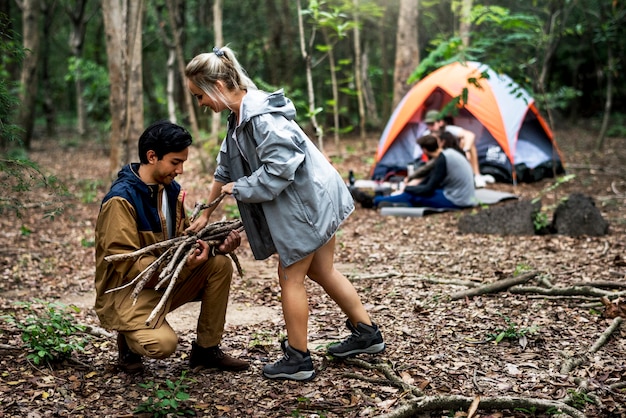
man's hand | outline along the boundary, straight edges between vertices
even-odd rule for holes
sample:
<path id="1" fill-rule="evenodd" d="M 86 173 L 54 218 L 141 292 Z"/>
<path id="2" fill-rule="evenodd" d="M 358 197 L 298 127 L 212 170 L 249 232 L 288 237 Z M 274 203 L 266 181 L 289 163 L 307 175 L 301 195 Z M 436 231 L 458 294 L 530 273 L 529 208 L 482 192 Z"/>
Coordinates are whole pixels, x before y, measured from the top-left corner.
<path id="1" fill-rule="evenodd" d="M 219 252 L 225 253 L 229 253 L 233 251 L 240 246 L 241 242 L 241 236 L 237 230 L 231 230 L 228 236 L 224 240 L 222 244 L 217 248 Z"/>
<path id="2" fill-rule="evenodd" d="M 184 232 L 188 234 L 193 233 L 197 233 L 205 227 L 207 226 L 209 220 L 209 216 L 203 216 L 202 212 L 190 225 Z"/>
<path id="3" fill-rule="evenodd" d="M 188 268 L 193 269 L 207 261 L 209 257 L 209 245 L 205 241 L 201 240 L 197 240 L 198 247 L 188 258 L 186 264 Z"/>

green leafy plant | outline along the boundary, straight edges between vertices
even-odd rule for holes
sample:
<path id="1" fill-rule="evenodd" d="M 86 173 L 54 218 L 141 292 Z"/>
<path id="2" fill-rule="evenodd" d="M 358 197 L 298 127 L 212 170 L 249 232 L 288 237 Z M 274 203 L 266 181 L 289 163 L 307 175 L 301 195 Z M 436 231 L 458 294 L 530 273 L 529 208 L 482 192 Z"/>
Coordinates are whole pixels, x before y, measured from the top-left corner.
<path id="1" fill-rule="evenodd" d="M 14 313 L 3 317 L 6 321 L 13 324 L 22 331 L 21 337 L 25 347 L 30 351 L 26 356 L 36 364 L 57 362 L 69 358 L 74 351 L 83 351 L 89 337 L 80 337 L 76 334 L 84 332 L 85 327 L 77 324 L 71 313 L 81 311 L 76 307 L 58 303 L 35 300 L 31 302 L 17 302 L 16 305 L 24 308 L 28 313 L 27 317 L 19 322 Z"/>
<path id="2" fill-rule="evenodd" d="M 103 186 L 103 181 L 98 179 L 95 180 L 91 179 L 86 179 L 79 182 L 80 190 L 78 194 L 81 200 L 81 202 L 86 204 L 95 202 L 97 198 L 97 193 L 99 188 Z"/>
<path id="3" fill-rule="evenodd" d="M 567 392 L 571 400 L 572 406 L 577 409 L 582 410 L 587 403 L 595 404 L 595 401 L 586 393 L 582 391 L 578 391 L 573 389 L 568 389 Z"/>
<path id="4" fill-rule="evenodd" d="M 152 381 L 145 383 L 140 383 L 139 386 L 152 392 L 134 411 L 134 413 L 149 413 L 153 417 L 185 416 L 183 415 L 196 416 L 195 412 L 185 406 L 185 401 L 189 400 L 190 396 L 186 391 L 188 386 L 185 382 L 194 380 L 186 377 L 186 371 L 183 371 L 180 378 L 175 381 L 167 379 L 163 388 L 161 384 Z"/>
<path id="5" fill-rule="evenodd" d="M 273 341 L 270 333 L 266 331 L 261 332 L 252 334 L 252 338 L 247 346 L 252 349 L 254 348 L 259 349 L 263 351 L 268 351 L 268 347 L 272 345 Z"/>
<path id="6" fill-rule="evenodd" d="M 537 327 L 521 328 L 514 322 L 508 317 L 498 313 L 504 320 L 507 328 L 496 328 L 493 333 L 486 334 L 488 337 L 492 339 L 497 343 L 501 343 L 500 342 L 505 339 L 512 340 L 518 340 L 525 337 L 527 335 L 536 333 Z"/>

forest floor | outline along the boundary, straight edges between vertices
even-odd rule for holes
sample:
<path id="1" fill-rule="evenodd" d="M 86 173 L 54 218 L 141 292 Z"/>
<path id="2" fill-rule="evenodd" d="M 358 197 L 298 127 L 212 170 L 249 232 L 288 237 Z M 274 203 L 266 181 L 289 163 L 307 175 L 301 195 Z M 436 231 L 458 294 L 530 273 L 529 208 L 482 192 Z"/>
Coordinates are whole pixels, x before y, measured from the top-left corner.
<path id="1" fill-rule="evenodd" d="M 279 341 L 284 335 L 275 260 L 255 261 L 246 242 L 236 251 L 245 275 L 234 277 L 222 348 L 230 354 L 251 361 L 250 370 L 236 374 L 211 370 L 188 371 L 185 391 L 191 398 L 183 404 L 200 417 L 275 417 L 466 416 L 475 409 L 468 404 L 479 396 L 482 402 L 475 417 L 545 417 L 556 413 L 561 401 L 569 399 L 569 415 L 593 417 L 626 417 L 626 325 L 607 317 L 598 296 L 553 296 L 507 290 L 452 301 L 451 294 L 528 272 L 538 273 L 527 285 L 544 288 L 548 282 L 556 289 L 585 284 L 610 292 L 611 301 L 626 288 L 626 169 L 626 138 L 608 138 L 604 152 L 593 152 L 594 135 L 579 129 L 557 131 L 568 173 L 577 177 L 548 193 L 543 193 L 555 179 L 520 185 L 498 184 L 489 186 L 530 200 L 541 195 L 544 209 L 575 192 L 591 195 L 610 227 L 608 236 L 574 237 L 555 235 L 517 236 L 462 234 L 457 229 L 458 218 L 468 211 L 443 213 L 417 218 L 382 216 L 375 210 L 358 208 L 337 233 L 336 266 L 352 280 L 374 320 L 380 325 L 388 348 L 379 356 L 359 356 L 365 363 L 336 361 L 324 355 L 327 344 L 347 336 L 344 314 L 312 281 L 308 286 L 310 298 L 310 347 L 318 377 L 307 383 L 265 380 L 260 369 L 281 355 Z M 47 173 L 56 175 L 69 189 L 63 215 L 44 220 L 40 204 L 25 208 L 21 219 L 6 213 L 0 219 L 0 315 L 12 313 L 20 320 L 29 312 L 14 302 L 39 299 L 77 305 L 81 310 L 73 315 L 81 325 L 99 326 L 93 307 L 94 256 L 93 231 L 100 201 L 107 189 L 108 152 L 99 144 L 73 144 L 37 139 L 30 157 Z M 164 390 L 166 380 L 176 382 L 187 369 L 188 355 L 194 335 L 197 304 L 188 305 L 167 316 L 181 337 L 178 351 L 167 360 L 145 360 L 146 372 L 136 377 L 117 371 L 115 337 L 92 336 L 84 349 L 60 364 L 35 366 L 27 359 L 18 328 L 0 318 L 0 417 L 128 417 L 155 392 L 140 385 L 154 383 Z M 342 139 L 340 150 L 328 141 L 327 152 L 345 179 L 352 169 L 358 178 L 367 178 L 378 138 L 373 135 L 368 140 Z M 205 199 L 212 176 L 202 173 L 195 148 L 179 180 L 188 191 L 188 202 Z M 34 202 L 47 196 L 40 189 L 21 196 Z M 421 400 L 421 408 L 401 416 L 398 411 Z M 504 332 L 515 337 L 496 343 L 492 337 Z M 218 212 L 225 215 L 234 202 L 226 200 Z M 600 339 L 607 329 L 612 331 L 605 340 Z"/>

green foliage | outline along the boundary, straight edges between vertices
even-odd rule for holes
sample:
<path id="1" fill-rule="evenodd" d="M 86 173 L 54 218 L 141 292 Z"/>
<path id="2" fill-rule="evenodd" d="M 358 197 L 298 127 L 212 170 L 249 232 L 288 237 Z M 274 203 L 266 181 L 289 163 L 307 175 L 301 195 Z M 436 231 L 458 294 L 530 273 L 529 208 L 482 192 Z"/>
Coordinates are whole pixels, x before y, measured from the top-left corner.
<path id="1" fill-rule="evenodd" d="M 568 389 L 567 392 L 571 400 L 572 406 L 580 410 L 584 409 L 585 405 L 589 403 L 591 404 L 595 404 L 594 399 L 590 397 L 587 393 L 583 391 L 579 391 L 572 389 Z"/>
<path id="2" fill-rule="evenodd" d="M 532 215 L 533 227 L 536 233 L 544 230 L 549 227 L 550 223 L 551 223 L 547 213 L 543 211 L 535 211 Z"/>
<path id="3" fill-rule="evenodd" d="M 521 263 L 523 264 L 517 264 L 512 276 L 516 277 L 519 276 L 519 275 L 527 272 L 532 271 L 532 267 L 526 264 Z"/>
<path id="4" fill-rule="evenodd" d="M 83 94 L 86 106 L 88 116 L 93 120 L 100 122 L 107 121 L 110 117 L 109 101 L 110 91 L 110 87 L 109 76 L 107 68 L 92 61 L 73 57 L 68 58 L 68 72 L 65 77 L 65 81 L 82 81 L 84 89 Z"/>
<path id="5" fill-rule="evenodd" d="M 239 209 L 237 204 L 224 204 L 222 207 L 228 219 L 239 219 L 240 217 Z"/>
<path id="6" fill-rule="evenodd" d="M 194 411 L 185 406 L 185 402 L 189 400 L 190 396 L 186 391 L 189 386 L 184 382 L 193 380 L 186 377 L 186 371 L 183 371 L 180 378 L 173 382 L 168 379 L 165 382 L 165 388 L 160 384 L 153 381 L 146 383 L 140 383 L 139 386 L 150 391 L 151 395 L 146 398 L 134 411 L 135 414 L 144 413 L 149 413 L 153 417 L 186 416 L 184 415 L 194 416 L 196 415 Z"/>
<path id="7" fill-rule="evenodd" d="M 36 299 L 32 302 L 17 302 L 16 306 L 21 306 L 28 314 L 26 318 L 20 320 L 13 314 L 2 317 L 7 321 L 13 324 L 22 331 L 21 337 L 25 347 L 30 351 L 26 356 L 36 364 L 57 362 L 69 358 L 74 351 L 83 351 L 87 341 L 87 337 L 79 338 L 76 334 L 84 331 L 85 327 L 77 324 L 70 311 L 79 312 L 79 309 L 74 306 L 69 306 L 59 303 L 48 302 Z"/>
<path id="8" fill-rule="evenodd" d="M 80 190 L 78 196 L 81 200 L 81 202 L 87 204 L 96 202 L 97 198 L 98 189 L 104 186 L 104 182 L 99 179 L 84 179 L 79 181 L 78 186 L 79 184 Z"/>
<path id="9" fill-rule="evenodd" d="M 493 333 L 488 333 L 487 336 L 492 339 L 497 343 L 498 343 L 505 339 L 514 340 L 518 340 L 523 337 L 529 334 L 533 334 L 537 332 L 537 328 L 533 326 L 529 328 L 521 328 L 514 322 L 508 317 L 501 314 L 497 314 L 504 319 L 505 323 L 505 328 L 496 328 Z"/>
<path id="10" fill-rule="evenodd" d="M 17 97 L 18 83 L 10 83 L 10 74 L 8 70 L 8 66 L 20 64 L 23 59 L 25 53 L 21 41 L 10 27 L 10 19 L 5 15 L 0 13 L 0 123 L 0 150 L 9 146 L 20 143 L 20 134 L 22 130 L 17 124 L 13 123 L 14 113 L 19 107 L 19 101 Z"/>
<path id="11" fill-rule="evenodd" d="M 61 198 L 69 195 L 66 186 L 60 182 L 55 176 L 49 176 L 43 173 L 35 162 L 28 160 L 21 148 L 15 148 L 9 154 L 7 159 L 0 158 L 0 171 L 4 176 L 4 194 L 0 199 L 0 214 L 11 212 L 19 218 L 21 217 L 26 205 L 30 200 L 27 192 L 34 191 L 38 189 L 45 189 L 53 198 L 49 201 L 44 201 L 41 193 L 36 196 L 40 205 L 47 207 L 44 216 L 52 219 L 63 211 L 63 203 Z"/>
<path id="12" fill-rule="evenodd" d="M 267 351 L 267 347 L 271 346 L 273 344 L 273 340 L 271 334 L 266 331 L 257 332 L 253 333 L 250 341 L 248 347 L 252 349 L 255 348 L 259 348 L 263 350 L 263 351 Z"/>

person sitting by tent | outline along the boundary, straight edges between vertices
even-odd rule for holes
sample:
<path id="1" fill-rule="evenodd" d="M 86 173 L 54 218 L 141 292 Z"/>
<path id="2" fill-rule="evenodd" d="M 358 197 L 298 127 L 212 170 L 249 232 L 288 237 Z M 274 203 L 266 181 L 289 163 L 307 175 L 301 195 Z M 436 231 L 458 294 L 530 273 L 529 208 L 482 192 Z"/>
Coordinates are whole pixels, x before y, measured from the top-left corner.
<path id="1" fill-rule="evenodd" d="M 433 133 L 448 132 L 458 138 L 459 146 L 462 149 L 471 165 L 474 176 L 474 183 L 476 188 L 481 188 L 485 187 L 487 183 L 494 183 L 495 179 L 490 175 L 481 175 L 478 160 L 478 155 L 475 142 L 475 134 L 468 130 L 458 126 L 450 124 L 443 118 L 439 116 L 439 111 L 435 110 L 429 110 L 424 117 L 424 121 L 427 127 L 424 136 Z"/>
<path id="2" fill-rule="evenodd" d="M 426 135 L 419 138 L 417 142 L 427 156 L 435 161 L 431 172 L 417 184 L 415 180 L 409 180 L 402 193 L 389 196 L 379 196 L 374 199 L 374 207 L 395 206 L 430 207 L 439 208 L 462 208 L 476 206 L 477 202 L 474 185 L 472 169 L 467 159 L 459 152 L 452 148 L 442 149 L 439 144 L 437 136 L 432 135 Z"/>

